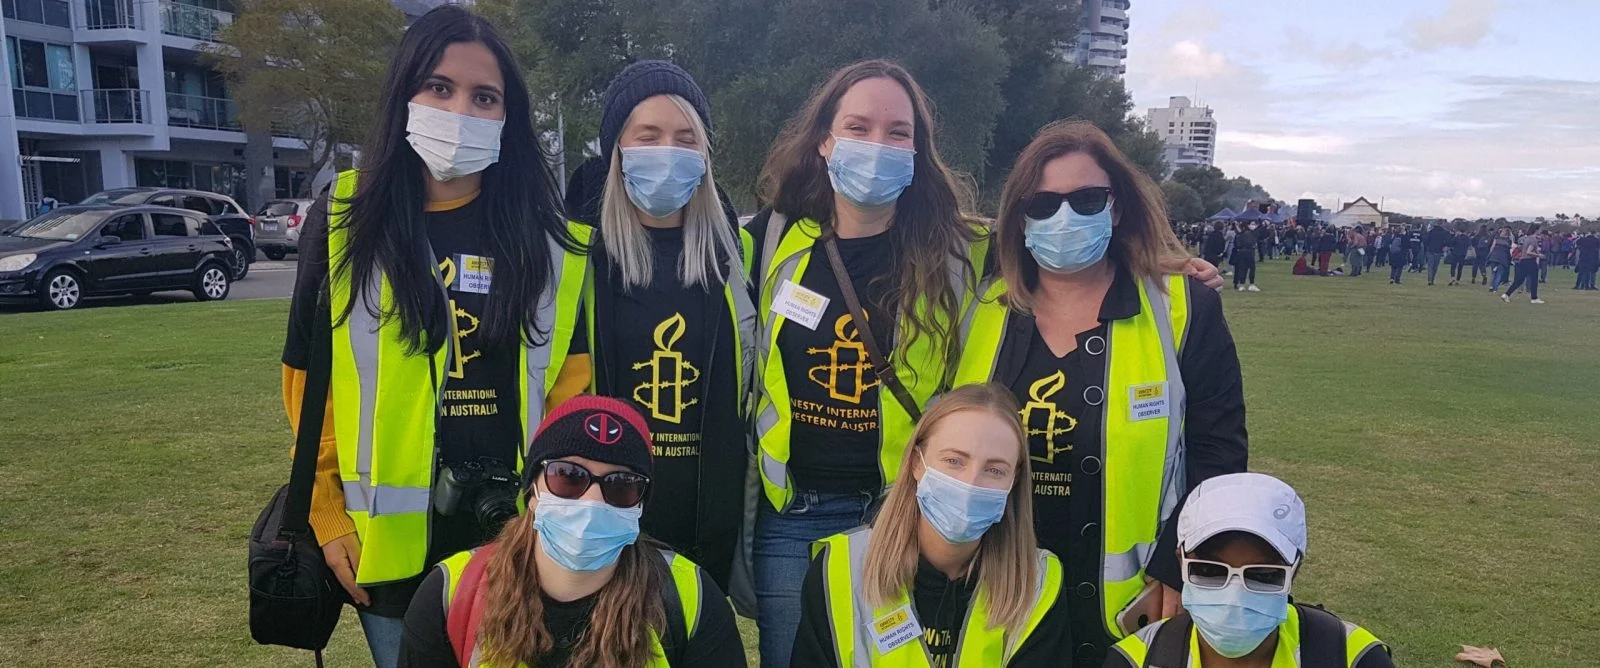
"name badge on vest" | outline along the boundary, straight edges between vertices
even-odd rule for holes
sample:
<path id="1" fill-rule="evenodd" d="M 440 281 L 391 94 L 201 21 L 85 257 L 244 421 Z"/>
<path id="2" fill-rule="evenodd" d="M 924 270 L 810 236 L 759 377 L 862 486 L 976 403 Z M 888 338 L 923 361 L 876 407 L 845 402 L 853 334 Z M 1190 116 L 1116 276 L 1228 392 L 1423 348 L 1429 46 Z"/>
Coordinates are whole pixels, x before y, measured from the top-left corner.
<path id="1" fill-rule="evenodd" d="M 771 311 L 809 329 L 815 331 L 831 299 L 786 279 L 776 294 Z"/>
<path id="2" fill-rule="evenodd" d="M 493 258 L 462 254 L 458 256 L 458 265 L 460 269 L 454 289 L 460 292 L 483 294 L 488 294 L 492 278 Z"/>
<path id="3" fill-rule="evenodd" d="M 902 646 L 920 639 L 923 630 L 906 605 L 872 621 L 870 631 L 879 655 L 885 655 Z"/>
<path id="4" fill-rule="evenodd" d="M 1149 384 L 1129 386 L 1129 422 L 1170 417 L 1168 382 L 1160 382 Z"/>

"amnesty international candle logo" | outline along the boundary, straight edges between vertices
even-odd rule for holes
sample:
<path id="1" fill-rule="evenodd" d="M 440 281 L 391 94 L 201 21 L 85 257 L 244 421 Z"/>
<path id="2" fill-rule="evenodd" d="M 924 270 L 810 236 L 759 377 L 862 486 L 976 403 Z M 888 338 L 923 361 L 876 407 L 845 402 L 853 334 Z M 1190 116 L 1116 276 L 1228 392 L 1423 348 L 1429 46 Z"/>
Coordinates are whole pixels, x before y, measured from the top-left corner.
<path id="1" fill-rule="evenodd" d="M 808 369 L 808 376 L 811 381 L 828 390 L 830 398 L 860 405 L 865 390 L 878 386 L 879 382 L 875 377 L 868 381 L 867 374 L 872 368 L 864 344 L 859 339 L 860 334 L 851 314 L 844 314 L 837 319 L 834 328 L 837 339 L 829 348 L 807 348 L 807 355 L 824 355 L 825 363 Z"/>
<path id="2" fill-rule="evenodd" d="M 477 331 L 480 326 L 480 320 L 458 305 L 457 300 L 451 299 L 449 303 L 453 317 L 456 319 L 453 346 L 453 364 L 448 374 L 451 378 L 461 379 L 465 377 L 465 367 L 473 360 L 482 356 L 482 350 L 465 351 L 464 340 L 470 335 Z M 453 258 L 448 257 L 439 264 L 445 286 L 451 285 L 457 275 L 457 268 Z"/>
<path id="3" fill-rule="evenodd" d="M 1029 454 L 1033 461 L 1049 464 L 1053 464 L 1057 454 L 1071 451 L 1071 445 L 1057 447 L 1055 437 L 1067 434 L 1076 427 L 1077 419 L 1060 410 L 1052 398 L 1066 386 L 1065 372 L 1059 371 L 1051 375 L 1040 379 L 1031 385 L 1029 391 L 1030 399 L 1020 411 L 1021 420 L 1031 441 L 1034 436 L 1043 436 L 1044 449 L 1041 453 L 1036 449 Z"/>
<path id="4" fill-rule="evenodd" d="M 699 380 L 701 371 L 685 360 L 682 353 L 673 349 L 686 331 L 686 322 L 681 313 L 677 313 L 663 321 L 654 329 L 654 341 L 657 348 L 648 362 L 639 362 L 632 365 L 634 371 L 651 369 L 650 379 L 633 388 L 633 399 L 640 405 L 649 409 L 653 418 L 672 424 L 681 424 L 683 410 L 698 403 L 698 399 L 686 396 L 688 387 Z"/>

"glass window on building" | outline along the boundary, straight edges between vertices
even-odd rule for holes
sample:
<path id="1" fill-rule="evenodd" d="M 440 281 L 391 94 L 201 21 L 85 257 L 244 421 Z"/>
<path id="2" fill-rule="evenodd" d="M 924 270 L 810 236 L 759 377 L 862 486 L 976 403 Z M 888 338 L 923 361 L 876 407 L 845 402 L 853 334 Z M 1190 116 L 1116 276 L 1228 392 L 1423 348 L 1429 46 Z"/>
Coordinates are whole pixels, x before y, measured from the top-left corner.
<path id="1" fill-rule="evenodd" d="M 79 118 L 78 95 L 76 89 L 75 70 L 70 47 L 8 36 L 6 42 L 13 93 L 13 102 L 17 115 L 24 118 L 77 122 Z"/>
<path id="2" fill-rule="evenodd" d="M 68 28 L 72 28 L 70 4 L 67 0 L 3 0 L 0 4 L 3 8 L 3 18 Z"/>

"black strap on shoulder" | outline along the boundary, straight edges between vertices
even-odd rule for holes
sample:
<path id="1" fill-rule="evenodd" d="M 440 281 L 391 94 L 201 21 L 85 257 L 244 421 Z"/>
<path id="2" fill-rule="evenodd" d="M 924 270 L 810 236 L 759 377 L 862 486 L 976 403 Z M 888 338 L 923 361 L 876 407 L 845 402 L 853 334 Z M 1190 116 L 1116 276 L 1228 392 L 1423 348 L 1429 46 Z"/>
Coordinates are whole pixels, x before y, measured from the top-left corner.
<path id="1" fill-rule="evenodd" d="M 1305 668 L 1346 668 L 1346 643 L 1343 622 L 1336 616 L 1317 606 L 1302 604 L 1295 604 L 1299 617 L 1301 666 Z"/>
<path id="2" fill-rule="evenodd" d="M 297 428 L 295 453 L 278 537 L 291 541 L 310 535 L 309 518 L 313 485 L 331 379 L 331 313 L 320 304 L 314 310 L 315 315 L 311 324 L 312 342 Z"/>
<path id="3" fill-rule="evenodd" d="M 877 342 L 837 247 L 836 238 L 830 234 L 823 242 L 834 276 L 856 325 L 860 341 L 864 344 L 877 377 L 882 386 L 890 390 L 894 398 L 914 421 L 921 421 L 921 410 L 898 375 L 894 367 Z"/>
<path id="4" fill-rule="evenodd" d="M 1192 621 L 1186 613 L 1181 612 L 1162 624 L 1157 630 L 1148 647 L 1143 668 L 1187 668 L 1187 659 L 1188 641 L 1192 627 Z"/>

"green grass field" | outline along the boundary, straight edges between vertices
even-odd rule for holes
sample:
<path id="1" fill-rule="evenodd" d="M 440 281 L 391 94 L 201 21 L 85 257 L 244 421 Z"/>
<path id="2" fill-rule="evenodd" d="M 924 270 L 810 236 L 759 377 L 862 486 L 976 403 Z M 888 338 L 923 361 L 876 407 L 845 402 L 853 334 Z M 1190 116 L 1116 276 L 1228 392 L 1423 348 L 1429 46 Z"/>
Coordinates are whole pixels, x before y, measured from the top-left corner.
<path id="1" fill-rule="evenodd" d="M 1449 666 L 1459 643 L 1499 646 L 1516 667 L 1597 665 L 1600 636 L 1590 632 L 1600 591 L 1600 410 L 1599 295 L 1568 292 L 1573 274 L 1554 270 L 1545 306 L 1499 302 L 1480 287 L 1423 287 L 1413 274 L 1397 289 L 1379 274 L 1361 278 L 1291 278 L 1286 262 L 1261 268 L 1261 294 L 1224 294 L 1245 371 L 1254 468 L 1284 477 L 1306 497 L 1311 519 L 1310 556 L 1297 593 L 1364 625 L 1393 644 L 1400 666 Z M 290 434 L 282 411 L 278 361 L 287 301 L 100 308 L 68 314 L 0 314 L 0 666 L 310 666 L 309 656 L 252 644 L 245 625 L 245 542 L 250 525 L 273 489 L 287 477 Z M 332 667 L 370 665 L 353 614 L 341 628 L 329 653 Z"/>

